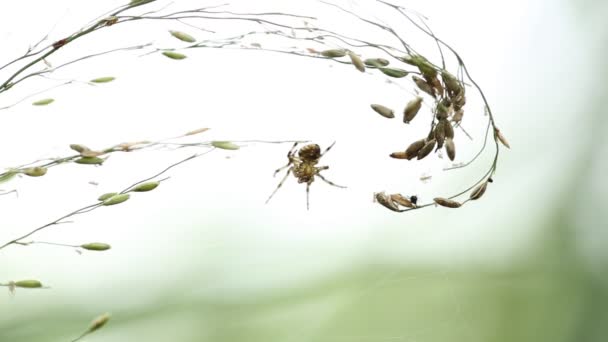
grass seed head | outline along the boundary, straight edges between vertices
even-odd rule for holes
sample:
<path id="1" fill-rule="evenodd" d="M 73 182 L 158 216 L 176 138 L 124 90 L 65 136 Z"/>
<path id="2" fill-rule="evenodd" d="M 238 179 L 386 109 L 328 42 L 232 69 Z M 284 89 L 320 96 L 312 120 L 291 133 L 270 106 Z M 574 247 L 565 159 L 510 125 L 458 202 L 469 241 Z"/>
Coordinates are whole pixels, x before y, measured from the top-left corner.
<path id="1" fill-rule="evenodd" d="M 488 182 L 484 182 L 478 186 L 471 192 L 470 197 L 471 200 L 476 200 L 482 197 L 484 193 L 485 193 L 487 188 Z"/>
<path id="2" fill-rule="evenodd" d="M 96 242 L 94 243 L 89 243 L 81 245 L 80 247 L 86 250 L 95 251 L 105 251 L 111 249 L 111 246 L 108 244 Z"/>
<path id="3" fill-rule="evenodd" d="M 238 150 L 240 147 L 237 145 L 231 142 L 227 141 L 212 141 L 211 144 L 212 146 L 220 149 L 229 150 Z"/>
<path id="4" fill-rule="evenodd" d="M 183 54 L 175 52 L 170 51 L 166 51 L 162 53 L 165 56 L 171 59 L 177 60 L 181 60 L 187 58 L 187 56 Z"/>
<path id="5" fill-rule="evenodd" d="M 392 211 L 398 212 L 399 210 L 398 206 L 391 200 L 390 196 L 386 195 L 383 191 L 379 193 L 375 193 L 374 196 L 376 201 L 385 207 Z"/>
<path id="6" fill-rule="evenodd" d="M 448 156 L 451 161 L 453 161 L 455 158 L 455 153 L 456 153 L 455 149 L 455 145 L 452 138 L 447 138 L 445 141 L 445 148 Z"/>
<path id="7" fill-rule="evenodd" d="M 118 194 L 116 192 L 112 192 L 110 193 L 106 193 L 98 197 L 99 202 L 100 201 L 104 201 Z"/>
<path id="8" fill-rule="evenodd" d="M 101 328 L 110 320 L 111 316 L 109 313 L 104 313 L 93 320 L 89 327 L 87 331 L 87 333 L 91 333 Z"/>
<path id="9" fill-rule="evenodd" d="M 426 145 L 426 139 L 421 139 L 416 141 L 409 145 L 405 152 L 406 154 L 407 159 L 411 160 L 412 159 L 418 156 L 419 151 Z"/>
<path id="10" fill-rule="evenodd" d="M 414 82 L 420 90 L 421 90 L 435 98 L 436 96 L 434 88 L 430 85 L 424 80 L 418 77 L 414 76 L 412 76 L 412 78 Z"/>
<path id="11" fill-rule="evenodd" d="M 416 208 L 416 205 L 413 203 L 406 197 L 400 194 L 393 194 L 389 196 L 391 197 L 390 198 L 393 202 L 405 207 L 412 208 Z"/>
<path id="12" fill-rule="evenodd" d="M 147 192 L 155 189 L 160 183 L 155 181 L 153 182 L 148 182 L 140 184 L 133 188 L 131 191 L 136 192 Z"/>
<path id="13" fill-rule="evenodd" d="M 458 202 L 453 200 L 440 197 L 436 197 L 438 198 L 434 198 L 434 202 L 439 205 L 442 206 L 450 208 L 457 208 L 461 207 L 462 204 Z"/>
<path id="14" fill-rule="evenodd" d="M 171 30 L 169 31 L 172 36 L 180 40 L 185 42 L 192 43 L 196 42 L 196 39 L 193 37 L 183 32 Z"/>
<path id="15" fill-rule="evenodd" d="M 390 77 L 397 78 L 401 78 L 406 76 L 410 73 L 405 70 L 396 68 L 390 68 L 382 67 L 380 68 L 379 68 L 381 72 Z"/>
<path id="16" fill-rule="evenodd" d="M 371 59 L 366 59 L 364 60 L 364 64 L 368 66 L 380 68 L 378 67 L 384 67 L 388 65 L 389 65 L 389 61 L 385 59 L 381 58 L 369 58 Z"/>
<path id="17" fill-rule="evenodd" d="M 365 65 L 358 55 L 351 51 L 349 51 L 348 54 L 351 60 L 351 61 L 355 67 L 355 68 L 361 72 L 365 72 Z"/>
<path id="18" fill-rule="evenodd" d="M 506 147 L 510 149 L 510 145 L 504 136 L 498 128 L 496 128 L 495 131 L 495 135 L 496 139 L 497 139 Z"/>
<path id="19" fill-rule="evenodd" d="M 408 159 L 408 157 L 407 152 L 403 151 L 398 151 L 400 152 L 394 152 L 390 154 L 390 157 L 397 159 Z"/>
<path id="20" fill-rule="evenodd" d="M 393 110 L 389 108 L 382 105 L 376 104 L 372 104 L 371 107 L 372 109 L 382 116 L 386 118 L 393 118 L 395 117 L 394 112 Z"/>
<path id="21" fill-rule="evenodd" d="M 31 288 L 29 289 L 36 288 L 42 288 L 42 286 L 43 286 L 41 282 L 37 280 L 21 280 L 13 283 L 14 287 L 19 288 Z"/>
<path id="22" fill-rule="evenodd" d="M 89 165 L 101 165 L 106 160 L 98 157 L 82 157 L 80 158 L 75 160 L 74 162 L 78 164 Z"/>
<path id="23" fill-rule="evenodd" d="M 103 205 L 105 206 L 109 206 L 118 204 L 122 203 L 126 201 L 130 198 L 130 195 L 128 194 L 117 194 L 103 201 Z"/>
<path id="24" fill-rule="evenodd" d="M 422 104 L 423 98 L 419 96 L 416 97 L 416 98 L 408 102 L 404 111 L 404 116 L 403 120 L 406 124 L 412 121 L 420 110 Z"/>
<path id="25" fill-rule="evenodd" d="M 331 49 L 329 50 L 325 50 L 321 52 L 321 55 L 325 57 L 332 58 L 338 58 L 346 56 L 347 52 L 343 49 Z"/>
<path id="26" fill-rule="evenodd" d="M 44 176 L 47 172 L 48 169 L 43 167 L 30 167 L 32 168 L 27 168 L 23 170 L 23 174 L 24 174 L 31 177 L 39 177 Z"/>
<path id="27" fill-rule="evenodd" d="M 432 139 L 426 143 L 419 151 L 417 157 L 418 160 L 420 160 L 424 158 L 429 155 L 432 151 L 436 144 L 436 140 L 434 139 Z"/>

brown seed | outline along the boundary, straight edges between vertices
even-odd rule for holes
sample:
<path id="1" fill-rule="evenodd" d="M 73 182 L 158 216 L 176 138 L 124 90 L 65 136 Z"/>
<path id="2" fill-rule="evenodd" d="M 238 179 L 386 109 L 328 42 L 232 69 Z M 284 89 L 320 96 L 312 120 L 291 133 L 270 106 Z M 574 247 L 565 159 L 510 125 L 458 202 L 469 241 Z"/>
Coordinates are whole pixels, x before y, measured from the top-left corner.
<path id="1" fill-rule="evenodd" d="M 415 83 L 418 87 L 420 89 L 430 95 L 434 97 L 436 97 L 436 95 L 434 89 L 424 80 L 418 77 L 414 76 L 412 76 L 412 78 Z"/>
<path id="2" fill-rule="evenodd" d="M 455 157 L 455 145 L 453 141 L 453 139 L 449 138 L 445 140 L 445 148 L 448 156 L 451 161 L 453 161 Z"/>
<path id="3" fill-rule="evenodd" d="M 412 159 L 417 156 L 419 151 L 424 147 L 426 143 L 426 139 L 421 139 L 412 143 L 405 151 L 407 159 L 411 160 Z"/>
<path id="4" fill-rule="evenodd" d="M 425 74 L 425 78 L 427 82 L 427 83 L 431 85 L 439 96 L 443 96 L 444 90 L 444 89 L 439 80 L 436 76 L 434 77 L 426 76 Z"/>
<path id="5" fill-rule="evenodd" d="M 356 69 L 362 72 L 366 71 L 365 70 L 365 66 L 363 62 L 358 55 L 357 55 L 351 51 L 349 51 L 348 54 L 351 60 Z"/>
<path id="6" fill-rule="evenodd" d="M 405 207 L 412 208 L 416 208 L 416 205 L 412 203 L 409 199 L 404 196 L 400 194 L 394 194 L 390 195 L 390 198 L 393 202 Z"/>
<path id="7" fill-rule="evenodd" d="M 497 128 L 495 128 L 495 135 L 496 139 L 497 139 L 506 147 L 510 149 L 510 146 L 508 142 L 504 136 L 502 135 L 501 131 Z"/>
<path id="8" fill-rule="evenodd" d="M 421 107 L 422 102 L 423 98 L 419 96 L 416 97 L 416 98 L 408 102 L 404 111 L 404 116 L 403 120 L 406 124 L 410 122 L 414 119 Z"/>
<path id="9" fill-rule="evenodd" d="M 390 157 L 397 159 L 408 159 L 408 157 L 407 152 L 403 151 L 399 151 L 401 152 L 394 152 L 390 154 Z"/>
<path id="10" fill-rule="evenodd" d="M 439 205 L 450 208 L 459 208 L 462 204 L 456 201 L 440 197 L 436 197 L 438 198 L 434 198 L 434 202 L 438 204 Z"/>
<path id="11" fill-rule="evenodd" d="M 471 200 L 476 200 L 483 196 L 483 194 L 486 192 L 488 181 L 484 182 L 478 186 L 471 192 L 470 197 Z"/>
<path id="12" fill-rule="evenodd" d="M 445 137 L 451 139 L 455 138 L 454 137 L 454 130 L 452 124 L 446 120 L 445 122 L 446 124 L 444 125 Z"/>
<path id="13" fill-rule="evenodd" d="M 448 111 L 449 113 L 448 107 L 441 103 L 438 103 L 436 109 L 436 118 L 439 120 L 443 120 L 447 118 L 448 116 Z"/>
<path id="14" fill-rule="evenodd" d="M 434 137 L 437 142 L 437 150 L 438 150 L 443 147 L 444 142 L 445 138 L 445 128 L 444 128 L 446 124 L 450 125 L 449 124 L 446 120 L 440 120 L 434 129 Z"/>
<path id="15" fill-rule="evenodd" d="M 394 118 L 395 116 L 393 110 L 382 105 L 376 104 L 372 104 L 371 107 L 376 112 L 384 117 L 389 118 Z"/>
<path id="16" fill-rule="evenodd" d="M 422 147 L 418 153 L 417 158 L 419 160 L 424 158 L 429 155 L 435 146 L 436 142 L 436 140 L 434 139 L 432 139 L 429 141 Z"/>
<path id="17" fill-rule="evenodd" d="M 399 209 L 396 204 L 392 201 L 390 197 L 385 194 L 384 192 L 379 192 L 381 193 L 375 193 L 374 196 L 376 201 L 385 207 L 392 211 L 397 211 L 398 213 Z"/>

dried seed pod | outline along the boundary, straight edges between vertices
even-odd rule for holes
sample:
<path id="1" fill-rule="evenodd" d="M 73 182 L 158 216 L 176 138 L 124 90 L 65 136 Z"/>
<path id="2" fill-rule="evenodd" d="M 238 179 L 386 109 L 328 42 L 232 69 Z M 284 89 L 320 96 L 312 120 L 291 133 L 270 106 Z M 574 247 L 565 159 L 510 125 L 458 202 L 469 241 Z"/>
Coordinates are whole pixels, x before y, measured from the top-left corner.
<path id="1" fill-rule="evenodd" d="M 32 168 L 27 168 L 22 171 L 22 173 L 28 176 L 33 177 L 37 177 L 44 176 L 47 172 L 47 168 L 41 167 L 30 167 Z"/>
<path id="2" fill-rule="evenodd" d="M 383 67 L 389 65 L 389 61 L 385 59 L 381 58 L 373 58 L 369 59 L 365 59 L 364 62 L 365 65 L 375 67 Z"/>
<path id="3" fill-rule="evenodd" d="M 399 151 L 401 152 L 394 152 L 390 154 L 390 157 L 397 159 L 408 159 L 408 157 L 407 152 L 403 151 Z"/>
<path id="4" fill-rule="evenodd" d="M 176 60 L 181 60 L 187 58 L 187 56 L 183 54 L 170 51 L 166 51 L 162 53 L 162 54 L 169 58 Z"/>
<path id="5" fill-rule="evenodd" d="M 111 82 L 115 80 L 115 77 L 99 77 L 101 78 L 96 78 L 90 81 L 92 83 L 107 83 Z"/>
<path id="6" fill-rule="evenodd" d="M 452 121 L 456 123 L 460 123 L 462 120 L 464 112 L 464 111 L 462 108 L 457 111 L 456 111 L 452 117 Z"/>
<path id="7" fill-rule="evenodd" d="M 348 54 L 350 58 L 352 63 L 355 67 L 355 68 L 361 72 L 364 72 L 365 70 L 365 66 L 363 62 L 358 55 L 351 51 L 349 51 Z"/>
<path id="8" fill-rule="evenodd" d="M 185 42 L 192 43 L 196 42 L 196 39 L 193 37 L 183 32 L 170 30 L 171 31 L 169 31 L 172 36 L 180 40 Z"/>
<path id="9" fill-rule="evenodd" d="M 417 114 L 421 107 L 423 99 L 423 98 L 419 96 L 414 99 L 408 102 L 404 111 L 404 115 L 403 122 L 407 124 L 413 120 Z"/>
<path id="10" fill-rule="evenodd" d="M 416 205 L 409 200 L 411 199 L 409 199 L 404 196 L 400 194 L 393 194 L 389 196 L 391 197 L 390 198 L 393 202 L 405 207 L 412 208 L 416 208 Z"/>
<path id="11" fill-rule="evenodd" d="M 409 145 L 405 152 L 406 154 L 407 159 L 411 160 L 412 159 L 416 157 L 421 149 L 426 145 L 426 139 L 421 139 L 416 141 Z"/>
<path id="12" fill-rule="evenodd" d="M 447 138 L 445 141 L 445 148 L 448 156 L 451 161 L 453 161 L 455 157 L 455 145 L 452 138 Z"/>
<path id="13" fill-rule="evenodd" d="M 109 244 L 94 242 L 96 243 L 89 243 L 81 245 L 79 246 L 82 248 L 87 250 L 96 251 L 105 251 L 111 249 L 111 247 Z"/>
<path id="14" fill-rule="evenodd" d="M 446 124 L 450 125 L 449 124 L 446 120 L 440 120 L 437 124 L 434 129 L 434 137 L 437 142 L 437 149 L 435 150 L 439 150 L 443 146 L 445 138 L 445 128 L 444 128 Z"/>
<path id="15" fill-rule="evenodd" d="M 400 210 L 399 209 L 396 204 L 392 201 L 390 197 L 383 192 L 379 192 L 381 193 L 375 193 L 374 196 L 376 201 L 385 207 L 392 211 L 398 212 Z"/>
<path id="16" fill-rule="evenodd" d="M 122 203 L 126 201 L 130 198 L 130 195 L 128 194 L 117 194 L 103 201 L 103 205 L 105 206 L 109 206 L 118 204 Z"/>
<path id="17" fill-rule="evenodd" d="M 40 288 L 43 286 L 41 282 L 37 280 L 20 280 L 22 281 L 17 281 L 11 284 L 15 287 L 20 288 Z"/>
<path id="18" fill-rule="evenodd" d="M 73 150 L 79 153 L 83 153 L 81 152 L 86 151 L 90 150 L 89 148 L 83 145 L 77 144 L 71 144 L 70 147 Z"/>
<path id="19" fill-rule="evenodd" d="M 436 140 L 434 139 L 432 139 L 426 143 L 420 150 L 418 153 L 417 158 L 419 160 L 423 159 L 424 158 L 429 155 L 435 146 L 436 142 Z"/>
<path id="20" fill-rule="evenodd" d="M 386 75 L 395 78 L 401 78 L 406 76 L 410 73 L 405 70 L 400 69 L 396 68 L 390 68 L 383 67 L 379 68 L 379 70 Z"/>
<path id="21" fill-rule="evenodd" d="M 452 124 L 446 120 L 445 119 L 446 124 L 444 125 L 445 137 L 451 139 L 455 138 L 454 137 L 454 130 Z"/>
<path id="22" fill-rule="evenodd" d="M 55 101 L 53 100 L 55 99 L 49 98 L 45 99 L 44 99 L 33 102 L 32 105 L 37 106 L 45 106 L 50 104 Z"/>
<path id="23" fill-rule="evenodd" d="M 210 129 L 208 128 L 200 128 L 195 130 L 187 132 L 184 136 L 189 136 L 194 135 L 205 132 L 206 131 Z"/>
<path id="24" fill-rule="evenodd" d="M 470 197 L 471 200 L 476 200 L 483 196 L 483 194 L 486 192 L 488 181 L 484 182 L 478 186 L 471 192 Z"/>
<path id="25" fill-rule="evenodd" d="M 119 193 L 113 192 L 109 193 L 106 193 L 98 197 L 99 202 L 100 201 L 104 201 L 118 194 Z"/>
<path id="26" fill-rule="evenodd" d="M 238 150 L 240 147 L 237 145 L 231 142 L 227 141 L 212 141 L 211 144 L 214 147 L 227 150 Z"/>
<path id="27" fill-rule="evenodd" d="M 438 204 L 439 205 L 450 208 L 459 208 L 462 204 L 458 202 L 453 200 L 440 197 L 436 197 L 438 198 L 434 198 L 434 202 Z"/>
<path id="28" fill-rule="evenodd" d="M 371 107 L 376 112 L 384 117 L 389 118 L 394 118 L 395 116 L 393 110 L 382 105 L 376 104 L 372 104 Z"/>
<path id="29" fill-rule="evenodd" d="M 98 157 L 82 157 L 74 161 L 78 164 L 91 165 L 101 165 L 106 160 Z"/>
<path id="30" fill-rule="evenodd" d="M 161 183 L 157 182 L 147 182 L 138 185 L 130 191 L 137 192 L 147 192 L 155 189 Z"/>
<path id="31" fill-rule="evenodd" d="M 430 85 L 424 80 L 418 77 L 414 76 L 412 76 L 412 78 L 415 83 L 418 87 L 419 89 L 432 96 L 432 97 L 436 97 L 436 95 L 433 87 Z"/>
<path id="32" fill-rule="evenodd" d="M 332 58 L 338 58 L 346 56 L 346 51 L 342 49 L 329 49 L 331 50 L 326 50 L 321 52 L 321 55 L 325 57 Z"/>
<path id="33" fill-rule="evenodd" d="M 110 320 L 111 316 L 109 313 L 104 313 L 93 320 L 86 333 L 89 334 L 101 328 Z"/>
<path id="34" fill-rule="evenodd" d="M 501 131 L 497 128 L 495 128 L 495 138 L 499 140 L 504 146 L 510 149 L 510 146 L 508 142 L 504 136 L 502 135 Z"/>

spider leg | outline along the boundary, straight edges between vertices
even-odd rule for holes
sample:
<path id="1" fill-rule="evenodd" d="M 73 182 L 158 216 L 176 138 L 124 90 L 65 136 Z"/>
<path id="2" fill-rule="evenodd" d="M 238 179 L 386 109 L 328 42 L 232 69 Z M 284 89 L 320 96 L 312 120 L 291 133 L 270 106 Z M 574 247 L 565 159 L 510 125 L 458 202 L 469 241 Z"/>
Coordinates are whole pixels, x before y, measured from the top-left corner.
<path id="1" fill-rule="evenodd" d="M 290 150 L 287 155 L 287 157 L 289 160 L 289 161 L 286 165 L 275 170 L 273 177 L 276 177 L 276 174 L 280 172 L 282 170 L 290 166 L 293 162 L 293 152 L 298 144 L 296 141 Z"/>
<path id="2" fill-rule="evenodd" d="M 330 146 L 326 148 L 324 152 L 322 153 L 321 154 L 319 158 L 319 159 L 326 153 L 334 146 L 336 142 L 334 141 Z"/>
<path id="3" fill-rule="evenodd" d="M 310 186 L 312 182 L 313 181 L 308 181 L 310 182 L 307 182 L 306 192 L 307 202 L 307 210 L 309 210 L 309 200 Z"/>
<path id="4" fill-rule="evenodd" d="M 285 175 L 281 181 L 269 197 L 266 201 L 265 203 L 267 204 L 270 200 L 280 188 L 283 184 L 290 174 L 292 170 L 292 168 L 288 169 Z"/>
<path id="5" fill-rule="evenodd" d="M 348 188 L 345 186 L 338 185 L 328 180 L 323 176 L 319 173 L 315 174 L 324 181 L 330 185 L 340 188 Z M 329 167 L 322 167 L 323 169 L 327 169 Z M 320 167 L 319 169 L 321 169 Z"/>

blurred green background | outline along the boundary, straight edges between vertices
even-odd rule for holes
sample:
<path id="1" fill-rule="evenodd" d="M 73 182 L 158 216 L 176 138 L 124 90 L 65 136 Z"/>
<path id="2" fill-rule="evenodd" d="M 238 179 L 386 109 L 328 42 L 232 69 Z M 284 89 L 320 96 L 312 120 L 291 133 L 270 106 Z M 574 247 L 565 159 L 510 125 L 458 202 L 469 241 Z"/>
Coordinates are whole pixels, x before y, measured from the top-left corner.
<path id="1" fill-rule="evenodd" d="M 90 341 L 400 341 L 414 342 L 465 341 L 469 342 L 528 341 L 605 341 L 608 337 L 608 256 L 606 252 L 608 218 L 605 210 L 608 142 L 604 133 L 608 126 L 604 102 L 608 87 L 606 5 L 600 1 L 556 2 L 546 1 L 527 9 L 536 15 L 517 20 L 539 19 L 538 26 L 513 39 L 524 41 L 496 74 L 513 79 L 500 79 L 511 87 L 508 94 L 494 93 L 495 110 L 515 149 L 506 153 L 498 175 L 507 181 L 501 188 L 497 183 L 494 198 L 484 198 L 487 211 L 471 211 L 461 216 L 451 213 L 447 224 L 441 209 L 432 211 L 410 226 L 407 215 L 387 223 L 381 220 L 362 222 L 383 236 L 343 244 L 337 235 L 321 244 L 302 242 L 302 250 L 281 250 L 273 239 L 250 239 L 272 222 L 272 212 L 244 231 L 234 227 L 236 221 L 231 211 L 219 211 L 208 216 L 166 204 L 172 215 L 189 215 L 179 226 L 216 226 L 227 240 L 241 237 L 226 248 L 179 247 L 190 239 L 197 244 L 204 238 L 184 233 L 162 242 L 174 245 L 163 255 L 161 241 L 155 244 L 144 237 L 123 244 L 138 250 L 138 259 L 111 261 L 121 266 L 124 277 L 76 295 L 60 288 L 42 291 L 21 291 L 0 301 L 0 341 L 70 341 L 86 328 L 92 318 L 105 311 L 113 312 L 109 325 L 85 340 Z M 483 241 L 456 249 L 449 238 L 438 242 L 448 252 L 438 261 L 400 261 L 397 251 L 391 258 L 379 252 L 402 244 L 407 248 L 407 235 L 389 235 L 391 231 L 423 228 L 426 234 L 457 234 L 460 228 L 470 226 L 473 232 L 490 231 L 499 232 L 498 243 L 509 247 L 510 252 L 496 254 L 484 249 Z M 69 274 L 72 265 L 65 263 L 65 279 L 74 279 L 73 288 L 86 288 L 87 278 L 104 279 L 104 267 L 90 270 L 95 274 Z M 5 272 L 20 259 L 20 255 L 1 252 Z M 182 252 L 178 267 L 168 255 Z M 552 36 L 558 26 L 570 36 Z M 261 262 L 247 259 L 262 253 Z M 138 276 L 138 268 L 148 269 L 146 275 Z M 289 189 L 303 196 L 302 188 Z M 467 34 L 473 36 L 478 28 L 472 28 Z M 467 3 L 472 9 L 480 3 Z M 475 257 L 465 256 L 470 249 Z M 169 217 L 158 225 L 174 220 Z M 159 248 L 145 247 L 148 242 Z"/>

